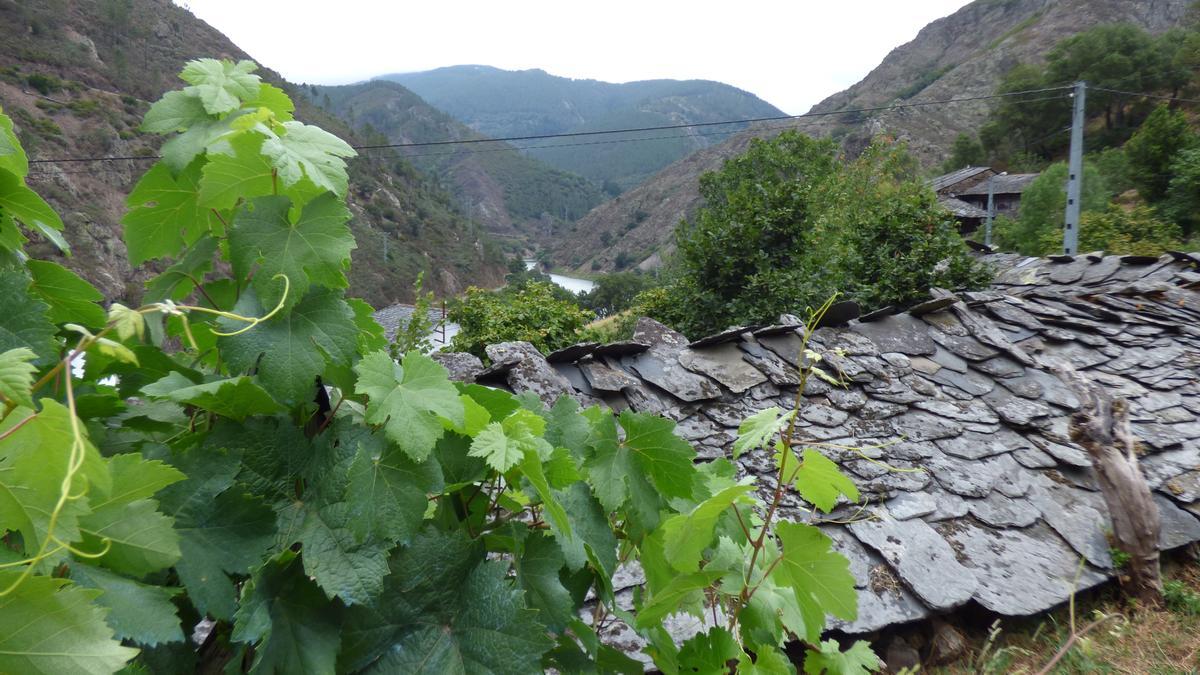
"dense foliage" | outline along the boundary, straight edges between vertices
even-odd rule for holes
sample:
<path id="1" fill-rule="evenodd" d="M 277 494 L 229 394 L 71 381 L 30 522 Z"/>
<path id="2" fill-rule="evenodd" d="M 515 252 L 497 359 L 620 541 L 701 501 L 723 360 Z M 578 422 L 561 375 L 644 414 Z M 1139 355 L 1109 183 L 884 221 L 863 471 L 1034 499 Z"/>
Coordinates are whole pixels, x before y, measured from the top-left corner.
<path id="1" fill-rule="evenodd" d="M 593 318 L 592 314 L 582 309 L 572 301 L 555 297 L 557 286 L 551 283 L 534 281 L 499 292 L 472 287 L 468 289 L 464 297 L 456 299 L 451 303 L 448 318 L 460 326 L 460 332 L 454 336 L 451 348 L 455 351 L 468 352 L 486 359 L 485 347 L 490 344 L 513 341 L 527 341 L 544 354 L 577 342 L 580 329 Z"/>
<path id="2" fill-rule="evenodd" d="M 602 318 L 616 314 L 631 308 L 638 294 L 656 286 L 658 282 L 654 277 L 640 272 L 615 272 L 598 277 L 592 290 L 579 295 L 580 305 Z"/>
<path id="3" fill-rule="evenodd" d="M 1066 162 L 1058 162 L 1045 169 L 1022 193 L 1017 219 L 998 218 L 994 227 L 994 241 L 1002 250 L 1019 252 L 1028 255 L 1044 255 L 1057 252 L 1062 248 L 1062 234 L 1066 201 L 1066 191 L 1068 168 Z M 1099 172 L 1090 161 L 1085 161 L 1082 181 L 1081 210 L 1085 212 L 1102 211 L 1109 200 L 1109 193 Z"/>
<path id="4" fill-rule="evenodd" d="M 1190 84 L 1200 60 L 1200 33 L 1187 29 L 1176 29 L 1156 37 L 1131 24 L 1103 24 L 1064 39 L 1050 51 L 1043 65 L 1020 64 L 1007 73 L 998 88 L 998 94 L 1066 85 L 1082 80 L 1088 82 L 1087 113 L 1089 117 L 1104 119 L 1102 126 L 1089 133 L 1089 149 L 1097 149 L 1118 145 L 1128 139 L 1153 109 L 1153 104 L 1139 97 L 1102 90 L 1107 89 L 1129 92 L 1163 92 L 1176 96 Z M 1071 99 L 1062 97 L 1054 98 L 1042 94 L 1004 99 L 992 112 L 988 124 L 980 130 L 980 139 L 993 160 L 1003 163 L 1023 153 L 1049 160 L 1061 154 L 1070 139 L 1063 129 L 1070 121 Z"/>
<path id="5" fill-rule="evenodd" d="M 775 520 L 776 506 L 789 489 L 826 513 L 840 499 L 858 500 L 854 485 L 815 449 L 796 442 L 790 426 L 798 411 L 767 410 L 745 421 L 733 453 L 775 451 L 778 472 L 767 486 L 738 478 L 728 459 L 696 465 L 693 448 L 673 434 L 674 422 L 646 414 L 580 408 L 568 398 L 547 408 L 536 397 L 450 382 L 442 366 L 415 351 L 393 361 L 366 304 L 343 296 L 353 238 L 346 226 L 346 145 L 328 132 L 291 120 L 289 98 L 254 75 L 252 62 L 191 61 L 181 74 L 188 86 L 161 98 L 146 115 L 145 128 L 171 136 L 130 197 L 124 235 L 133 260 L 166 259 L 142 307 L 100 306 L 101 295 L 80 278 L 54 263 L 27 259 L 23 228 L 66 246 L 56 214 L 23 182 L 29 166 L 7 117 L 0 115 L 0 467 L 0 671 L 19 673 L 112 673 L 134 660 L 133 672 L 375 673 L 390 672 L 642 672 L 643 665 L 598 640 L 597 631 L 623 620 L 649 643 L 644 653 L 665 673 L 712 671 L 734 663 L 744 672 L 795 673 L 782 645 L 795 638 L 806 644 L 805 672 L 857 673 L 880 665 L 864 642 L 842 653 L 836 642 L 819 640 L 827 612 L 852 620 L 856 597 L 848 565 L 817 527 Z M 662 619 L 678 611 L 706 616 L 726 617 L 679 647 L 667 634 Z M 619 564 L 639 561 L 647 577 L 631 608 L 616 601 L 612 580 Z"/>
<path id="6" fill-rule="evenodd" d="M 782 313 L 801 311 L 838 291 L 870 308 L 922 298 L 931 286 L 948 287 L 974 286 L 987 281 L 986 271 L 970 257 L 951 220 L 916 175 L 916 165 L 902 147 L 879 141 L 852 162 L 838 158 L 834 143 L 789 131 L 770 141 L 755 140 L 745 154 L 728 161 L 721 170 L 701 177 L 701 191 L 706 203 L 693 220 L 682 223 L 677 232 L 678 272 L 663 292 L 652 296 L 652 314 L 693 337 L 733 325 L 772 322 Z"/>

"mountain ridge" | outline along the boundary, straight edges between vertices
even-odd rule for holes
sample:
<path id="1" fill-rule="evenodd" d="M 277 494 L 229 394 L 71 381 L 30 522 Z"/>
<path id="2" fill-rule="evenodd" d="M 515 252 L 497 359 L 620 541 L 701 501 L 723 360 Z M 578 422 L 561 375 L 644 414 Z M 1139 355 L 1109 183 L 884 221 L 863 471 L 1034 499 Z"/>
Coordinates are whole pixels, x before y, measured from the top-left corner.
<path id="1" fill-rule="evenodd" d="M 894 49 L 859 82 L 822 100 L 809 112 L 826 113 L 884 106 L 897 102 L 917 103 L 992 94 L 1004 73 L 1018 63 L 1038 63 L 1060 39 L 1100 24 L 1126 21 L 1157 34 L 1181 21 L 1191 1 L 1185 0 L 978 0 L 926 25 L 914 39 Z M 702 173 L 719 169 L 725 160 L 744 151 L 753 137 L 771 138 L 785 128 L 796 128 L 816 136 L 833 136 L 851 155 L 862 150 L 876 134 L 888 134 L 907 143 L 914 156 L 928 169 L 944 160 L 957 133 L 976 130 L 986 118 L 991 104 L 977 100 L 936 107 L 909 108 L 865 114 L 851 113 L 758 126 L 670 165 L 637 187 L 601 205 L 579 220 L 552 250 L 555 260 L 565 266 L 587 272 L 615 270 L 618 259 L 651 268 L 672 251 L 674 227 L 701 206 L 697 180 Z"/>
<path id="2" fill-rule="evenodd" d="M 413 73 L 394 73 L 378 77 L 400 83 L 435 107 L 441 109 L 477 131 L 491 137 L 508 137 L 686 124 L 784 115 L 779 109 L 747 91 L 717 81 L 657 79 L 618 83 L 560 77 L 539 69 L 513 71 L 487 66 L 452 66 Z M 584 176 L 600 184 L 609 183 L 626 190 L 673 161 L 712 144 L 709 136 L 681 133 L 674 137 L 634 143 L 620 143 L 624 139 L 653 137 L 646 133 L 606 137 L 606 143 L 589 146 L 587 153 L 574 148 L 543 147 L 526 151 L 552 166 Z M 525 148 L 537 147 L 539 143 L 522 143 Z"/>
<path id="3" fill-rule="evenodd" d="M 564 223 L 579 218 L 604 199 L 599 189 L 585 178 L 559 170 L 520 153 L 514 147 L 501 143 L 481 143 L 467 147 L 396 149 L 395 153 L 451 190 L 458 204 L 492 234 L 507 237 L 516 237 L 525 242 L 539 242 L 554 235 Z M 315 104 L 340 117 L 364 134 L 377 134 L 388 143 L 418 143 L 466 140 L 486 141 L 487 137 L 428 104 L 416 94 L 399 83 L 379 79 L 351 85 L 306 87 Z"/>
<path id="4" fill-rule="evenodd" d="M 250 57 L 216 29 L 167 0 L 132 0 L 113 4 L 60 0 L 49 4 L 0 0 L 0 63 L 0 105 L 11 118 L 32 160 L 56 157 L 154 156 L 162 139 L 137 130 L 149 102 L 184 84 L 176 78 L 185 61 L 202 56 L 241 60 Z M 448 296 L 471 284 L 496 285 L 502 282 L 504 270 L 496 244 L 455 208 L 447 194 L 410 167 L 367 154 L 351 160 L 349 200 L 358 247 L 353 254 L 351 292 L 377 305 L 413 298 L 412 284 L 419 272 L 426 272 L 426 289 Z M 29 248 L 35 257 L 58 260 L 88 278 L 109 299 L 135 303 L 153 269 L 134 270 L 128 265 L 119 220 L 124 212 L 124 197 L 150 162 L 43 164 L 33 185 L 64 218 L 74 257 L 63 259 L 48 242 L 34 241 Z M 318 125 L 356 145 L 363 140 L 339 119 L 309 104 L 295 86 L 261 65 L 263 79 L 284 88 L 295 101 L 297 118 Z"/>

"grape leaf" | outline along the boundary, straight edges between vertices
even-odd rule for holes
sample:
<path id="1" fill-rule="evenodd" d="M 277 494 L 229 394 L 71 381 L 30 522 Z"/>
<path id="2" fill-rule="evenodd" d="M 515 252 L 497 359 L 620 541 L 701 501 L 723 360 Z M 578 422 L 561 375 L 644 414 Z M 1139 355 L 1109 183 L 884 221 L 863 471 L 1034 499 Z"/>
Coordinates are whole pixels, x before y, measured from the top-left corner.
<path id="1" fill-rule="evenodd" d="M 124 226 L 124 236 L 130 261 L 135 266 L 152 259 L 177 255 L 184 245 L 193 243 L 219 223 L 215 214 L 209 209 L 200 205 L 197 194 L 203 159 L 197 159 L 189 164 L 175 176 L 165 164 L 156 164 L 141 177 L 126 200 L 129 210 L 121 221 Z"/>
<path id="2" fill-rule="evenodd" d="M 355 156 L 356 152 L 347 143 L 325 130 L 294 121 L 283 122 L 284 133 L 263 143 L 262 152 L 271 159 L 272 163 L 278 170 L 278 176 L 286 186 L 294 185 L 306 177 L 319 188 L 335 193 L 339 197 L 345 197 L 348 185 L 348 178 L 343 158 Z"/>
<path id="3" fill-rule="evenodd" d="M 28 408 L 16 408 L 0 422 L 0 434 L 8 433 L 5 439 L 6 452 L 0 459 L 0 529 L 20 531 L 28 552 L 32 553 L 50 533 L 50 517 L 60 497 L 63 480 L 67 473 L 73 441 L 70 410 L 52 399 L 42 398 L 42 411 L 36 414 Z M 94 446 L 88 441 L 86 431 L 81 430 L 85 457 L 71 489 L 76 493 L 83 492 L 85 483 L 90 489 L 102 492 L 111 489 L 112 481 L 108 468 Z M 72 542 L 80 540 L 79 518 L 88 512 L 86 500 L 67 500 L 55 522 L 53 534 L 63 542 Z"/>
<path id="4" fill-rule="evenodd" d="M 753 491 L 753 485 L 736 485 L 722 491 L 699 504 L 688 513 L 676 515 L 666 520 L 662 525 L 664 533 L 664 552 L 673 567 L 682 572 L 696 572 L 703 551 L 713 545 L 713 534 L 718 518 L 728 509 L 746 494 Z"/>
<path id="5" fill-rule="evenodd" d="M 177 608 L 170 600 L 182 589 L 144 584 L 95 566 L 77 563 L 71 566 L 71 579 L 83 587 L 98 589 L 104 591 L 95 602 L 108 610 L 106 621 L 118 638 L 127 639 L 146 646 L 184 641 Z"/>
<path id="6" fill-rule="evenodd" d="M 32 277 L 31 290 L 50 306 L 49 319 L 56 324 L 74 322 L 95 329 L 102 328 L 106 322 L 105 310 L 97 303 L 104 301 L 103 295 L 89 283 L 67 268 L 52 262 L 37 260 L 30 260 L 25 263 Z"/>
<path id="7" fill-rule="evenodd" d="M 821 642 L 819 650 L 808 650 L 804 663 L 805 673 L 809 675 L 820 675 L 826 672 L 830 675 L 867 675 L 882 668 L 883 665 L 871 649 L 868 642 L 861 640 L 856 641 L 847 651 L 841 652 L 838 641 L 830 639 Z"/>
<path id="8" fill-rule="evenodd" d="M 178 301 L 190 294 L 198 282 L 203 283 L 204 277 L 212 268 L 213 256 L 218 246 L 217 238 L 205 235 L 188 247 L 184 255 L 160 274 L 147 281 L 144 302 L 151 303 L 170 299 Z"/>
<path id="9" fill-rule="evenodd" d="M 104 540 L 110 542 L 106 553 L 96 559 L 98 563 L 117 571 L 139 578 L 147 574 L 172 566 L 180 557 L 179 536 L 173 527 L 173 519 L 160 513 L 156 500 L 142 499 L 126 504 L 117 504 L 97 509 L 79 519 L 79 526 L 87 551 L 104 551 Z"/>
<path id="10" fill-rule="evenodd" d="M 47 318 L 48 306 L 30 292 L 29 281 L 25 276 L 15 271 L 0 268 L 0 314 L 5 320 L 0 323 L 0 352 L 21 347 L 28 347 L 40 358 L 48 358 L 55 352 L 54 339 L 56 328 Z"/>
<path id="11" fill-rule="evenodd" d="M 241 133 L 231 137 L 222 152 L 210 152 L 199 182 L 199 203 L 206 207 L 222 210 L 234 207 L 240 200 L 275 194 L 274 168 L 260 151 L 265 137 L 257 133 Z"/>
<path id="12" fill-rule="evenodd" d="M 181 558 L 175 567 L 192 601 L 200 611 L 221 619 L 231 619 L 236 608 L 236 590 L 225 573 L 248 574 L 251 568 L 260 564 L 274 541 L 275 513 L 259 498 L 232 483 L 239 469 L 241 455 L 210 448 L 200 448 L 190 452 L 172 456 L 172 461 L 189 475 L 186 481 L 166 488 L 159 497 L 164 511 L 175 518 L 175 527 L 180 536 Z"/>
<path id="13" fill-rule="evenodd" d="M 262 107 L 271 110 L 275 115 L 277 120 L 283 122 L 292 120 L 295 107 L 293 102 L 282 89 L 266 83 L 261 83 L 257 94 L 252 98 L 247 98 L 243 102 L 246 107 Z"/>
<path id="14" fill-rule="evenodd" d="M 792 675 L 796 672 L 794 667 L 786 655 L 767 645 L 760 645 L 755 647 L 755 660 L 751 662 L 749 655 L 744 653 L 741 656 L 737 668 L 737 674 L 742 675 Z"/>
<path id="15" fill-rule="evenodd" d="M 464 409 L 456 388 L 450 383 L 446 369 L 438 363 L 418 352 L 409 352 L 404 358 L 404 367 L 397 364 L 382 350 L 365 356 L 353 369 L 360 376 L 355 390 L 369 397 L 365 420 L 372 424 L 382 424 L 387 436 L 415 461 L 422 462 L 427 458 L 444 431 L 440 418 L 445 418 L 458 425 L 464 424 Z"/>
<path id="16" fill-rule="evenodd" d="M 806 448 L 803 453 L 803 460 L 797 469 L 790 468 L 795 464 L 794 456 L 786 473 L 794 475 L 792 481 L 796 489 L 805 500 L 827 513 L 833 508 L 839 495 L 844 495 L 853 502 L 857 502 L 860 497 L 858 490 L 852 481 L 840 471 L 837 465 L 814 448 Z"/>
<path id="17" fill-rule="evenodd" d="M 198 122 L 190 126 L 187 130 L 164 143 L 160 150 L 163 164 L 172 171 L 177 173 L 182 171 L 195 161 L 199 155 L 232 133 L 231 123 L 234 118 L 233 114 L 222 119 Z"/>
<path id="18" fill-rule="evenodd" d="M 625 410 L 620 414 L 619 421 L 626 434 L 622 446 L 630 449 L 637 463 L 664 496 L 689 499 L 693 496 L 696 471 L 694 466 L 695 452 L 691 445 L 674 434 L 675 423 L 668 419 L 648 414 Z"/>
<path id="19" fill-rule="evenodd" d="M 355 352 L 357 332 L 353 322 L 353 311 L 335 291 L 317 290 L 304 297 L 287 315 L 277 316 L 239 335 L 219 338 L 219 347 L 231 370 L 243 372 L 257 366 L 259 383 L 276 400 L 289 407 L 311 400 L 314 395 L 316 378 L 324 371 L 327 357 L 331 362 L 348 365 Z M 245 316 L 260 316 L 264 314 L 253 293 L 246 292 L 233 311 Z M 223 319 L 219 323 L 226 333 L 244 328 L 244 324 Z"/>
<path id="20" fill-rule="evenodd" d="M 744 654 L 731 633 L 723 627 L 712 627 L 705 633 L 698 633 L 682 643 L 678 656 L 681 672 L 714 674 L 729 673 L 733 662 L 737 662 Z"/>
<path id="21" fill-rule="evenodd" d="M 545 427 L 545 420 L 536 414 L 524 409 L 518 409 L 499 422 L 491 422 L 480 431 L 472 443 L 470 455 L 481 458 L 496 471 L 503 473 L 525 460 L 531 451 L 533 455 L 533 462 L 537 463 L 536 471 L 541 475 L 542 456 L 550 454 L 552 450 L 542 437 Z"/>
<path id="22" fill-rule="evenodd" d="M 588 455 L 584 463 L 587 473 L 587 480 L 593 487 L 597 497 L 607 511 L 616 511 L 628 502 L 631 524 L 647 532 L 657 527 L 662 500 L 656 489 L 649 483 L 646 473 L 638 463 L 632 451 L 624 444 L 618 442 L 616 421 L 609 412 L 593 407 L 582 413 L 589 419 L 591 430 L 587 443 Z"/>
<path id="23" fill-rule="evenodd" d="M 526 593 L 526 600 L 529 606 L 539 611 L 539 618 L 552 632 L 560 632 L 566 624 L 575 618 L 576 607 L 571 595 L 563 585 L 559 575 L 565 561 L 559 547 L 555 542 L 539 533 L 533 533 L 524 541 L 524 554 L 513 561 L 517 580 Z"/>
<path id="24" fill-rule="evenodd" d="M 376 542 L 357 543 L 349 524 L 347 504 L 338 502 L 318 509 L 306 504 L 304 519 L 298 537 L 303 547 L 303 564 L 305 572 L 316 581 L 330 599 L 338 597 L 349 605 L 369 603 L 383 591 L 383 577 L 387 574 L 386 547 Z"/>
<path id="25" fill-rule="evenodd" d="M 152 104 L 144 117 L 140 129 L 145 132 L 159 134 L 166 134 L 186 129 L 211 119 L 199 97 L 182 91 L 171 91 L 164 94 L 159 100 Z"/>
<path id="26" fill-rule="evenodd" d="M 28 158 L 22 148 L 18 138 L 14 132 L 12 119 L 3 114 L 2 108 L 0 108 L 0 170 L 9 171 L 17 177 L 22 178 L 28 174 Z"/>
<path id="27" fill-rule="evenodd" d="M 738 430 L 738 437 L 733 446 L 733 455 L 734 459 L 744 452 L 768 446 L 773 438 L 786 426 L 795 414 L 794 410 L 784 412 L 778 407 L 770 407 L 744 419 Z"/>
<path id="28" fill-rule="evenodd" d="M 315 583 L 306 576 L 294 552 L 286 551 L 256 570 L 252 578 L 243 591 L 241 605 L 237 611 L 232 638 L 236 642 L 257 643 L 250 673 L 303 673 L 315 675 L 330 675 L 334 673 L 340 641 L 338 630 L 339 610 L 327 600 Z"/>
<path id="29" fill-rule="evenodd" d="M 100 591 L 77 587 L 66 580 L 32 575 L 27 578 L 9 594 L 0 598 L 0 672 L 36 675 L 59 675 L 63 673 L 81 673 L 89 675 L 107 675 L 118 670 L 138 653 L 136 649 L 122 646 L 104 620 L 105 612 L 93 603 Z M 19 574 L 13 571 L 0 571 L 0 587 L 8 588 Z"/>
<path id="30" fill-rule="evenodd" d="M 573 570 L 578 570 L 589 560 L 604 578 L 611 578 L 617 568 L 617 541 L 605 512 L 584 482 L 577 482 L 564 490 L 556 490 L 555 495 L 567 514 L 574 536 L 569 540 L 560 539 L 568 567 Z"/>
<path id="31" fill-rule="evenodd" d="M 288 215 L 292 204 L 290 198 L 270 196 L 252 199 L 247 206 L 239 211 L 230 229 L 231 253 L 235 271 L 242 277 L 254 272 L 253 284 L 265 306 L 274 306 L 279 300 L 285 284 L 274 276 L 281 274 L 290 280 L 289 306 L 305 295 L 310 285 L 342 289 L 348 284 L 344 272 L 349 266 L 351 250 L 355 247 L 354 238 L 346 224 L 351 215 L 345 204 L 331 193 L 325 193 L 304 206 L 296 222 L 292 223 Z"/>
<path id="32" fill-rule="evenodd" d="M 165 377 L 142 388 L 142 392 L 151 397 L 162 398 L 182 404 L 191 405 L 239 421 L 249 416 L 271 414 L 282 409 L 250 376 L 240 376 L 196 385 L 180 373 L 173 371 Z"/>
<path id="33" fill-rule="evenodd" d="M 236 62 L 205 58 L 189 61 L 180 74 L 181 79 L 193 86 L 183 88 L 183 94 L 199 98 L 206 112 L 214 115 L 229 112 L 238 108 L 242 101 L 258 97 L 260 78 L 252 74 L 257 68 L 256 64 L 247 60 Z"/>
<path id="34" fill-rule="evenodd" d="M 5 400 L 20 406 L 32 409 L 34 405 L 31 390 L 37 369 L 31 362 L 36 359 L 36 354 L 31 350 L 25 347 L 18 347 L 0 353 L 0 396 Z"/>
<path id="35" fill-rule="evenodd" d="M 61 250 L 69 252 L 69 246 L 60 233 L 64 227 L 60 217 L 37 193 L 25 186 L 19 176 L 6 170 L 0 170 L 0 225 L 15 229 L 17 221 L 37 231 L 53 243 Z"/>
<path id="36" fill-rule="evenodd" d="M 693 573 L 676 575 L 666 586 L 654 593 L 636 614 L 636 628 L 643 629 L 657 625 L 670 614 L 678 611 L 685 602 L 699 596 L 701 591 L 723 576 L 721 572 L 700 571 Z"/>
<path id="37" fill-rule="evenodd" d="M 823 627 L 825 614 L 829 613 L 852 622 L 857 614 L 857 597 L 854 585 L 855 581 L 849 570 L 849 561 L 831 548 L 831 540 L 816 527 L 782 521 L 777 524 L 776 534 L 783 547 L 782 559 L 772 574 L 774 581 L 793 590 L 803 616 L 806 634 L 801 637 L 815 644 Z"/>
<path id="38" fill-rule="evenodd" d="M 445 533 L 428 526 L 409 544 L 396 550 L 390 565 L 392 572 L 385 580 L 385 592 L 374 607 L 355 606 L 347 612 L 340 666 L 343 672 L 403 673 L 479 672 L 510 673 L 541 672 L 540 656 L 553 645 L 537 618 L 537 612 L 526 608 L 522 593 L 507 576 L 507 563 L 483 561 L 484 548 L 461 530 Z"/>
<path id="39" fill-rule="evenodd" d="M 442 475 L 437 462 L 431 458 L 418 465 L 396 447 L 376 439 L 376 442 L 359 442 L 357 453 L 349 470 L 349 482 L 346 496 L 350 511 L 348 525 L 360 541 L 370 538 L 394 542 L 406 540 L 418 531 L 428 504 L 428 493 L 441 491 Z"/>
<path id="40" fill-rule="evenodd" d="M 359 353 L 365 354 L 375 351 L 388 349 L 388 343 L 384 329 L 373 317 L 375 310 L 369 303 L 357 298 L 347 298 L 348 303 L 354 311 L 355 317 L 355 324 L 359 331 L 358 341 Z"/>

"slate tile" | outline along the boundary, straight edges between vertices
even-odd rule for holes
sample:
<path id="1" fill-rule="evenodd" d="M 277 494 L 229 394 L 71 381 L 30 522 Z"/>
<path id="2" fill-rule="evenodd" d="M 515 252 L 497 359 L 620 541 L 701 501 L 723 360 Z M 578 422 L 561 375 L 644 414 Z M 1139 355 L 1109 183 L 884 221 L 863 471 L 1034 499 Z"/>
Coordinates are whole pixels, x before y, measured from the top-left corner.
<path id="1" fill-rule="evenodd" d="M 1021 530 L 1004 529 L 999 530 L 961 521 L 938 523 L 937 528 L 961 556 L 977 581 L 973 598 L 988 609 L 1006 616 L 1024 616 L 1042 612 L 1069 599 L 1073 589 L 1083 590 L 1106 581 L 1105 575 L 1091 568 L 1084 567 L 1076 587 L 1075 580 L 1078 568 L 1078 557 L 1043 525 Z"/>
<path id="2" fill-rule="evenodd" d="M 978 584 L 973 573 L 959 561 L 955 552 L 941 535 L 921 519 L 899 521 L 885 515 L 877 519 L 859 521 L 849 525 L 850 531 L 862 542 L 880 554 L 908 589 L 926 605 L 938 611 L 945 611 L 960 606 L 972 597 Z"/>

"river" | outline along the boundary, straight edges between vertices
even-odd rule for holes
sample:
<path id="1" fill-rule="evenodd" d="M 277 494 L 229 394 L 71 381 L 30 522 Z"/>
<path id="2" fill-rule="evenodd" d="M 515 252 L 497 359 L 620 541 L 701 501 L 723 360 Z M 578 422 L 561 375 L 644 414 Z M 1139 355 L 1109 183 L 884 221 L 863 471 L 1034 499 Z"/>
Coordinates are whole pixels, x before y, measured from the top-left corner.
<path id="1" fill-rule="evenodd" d="M 549 276 L 552 282 L 574 293 L 589 292 L 594 288 L 595 284 L 592 280 L 571 277 L 553 273 L 550 273 Z M 538 261 L 526 259 L 525 262 L 527 269 L 534 269 Z"/>

